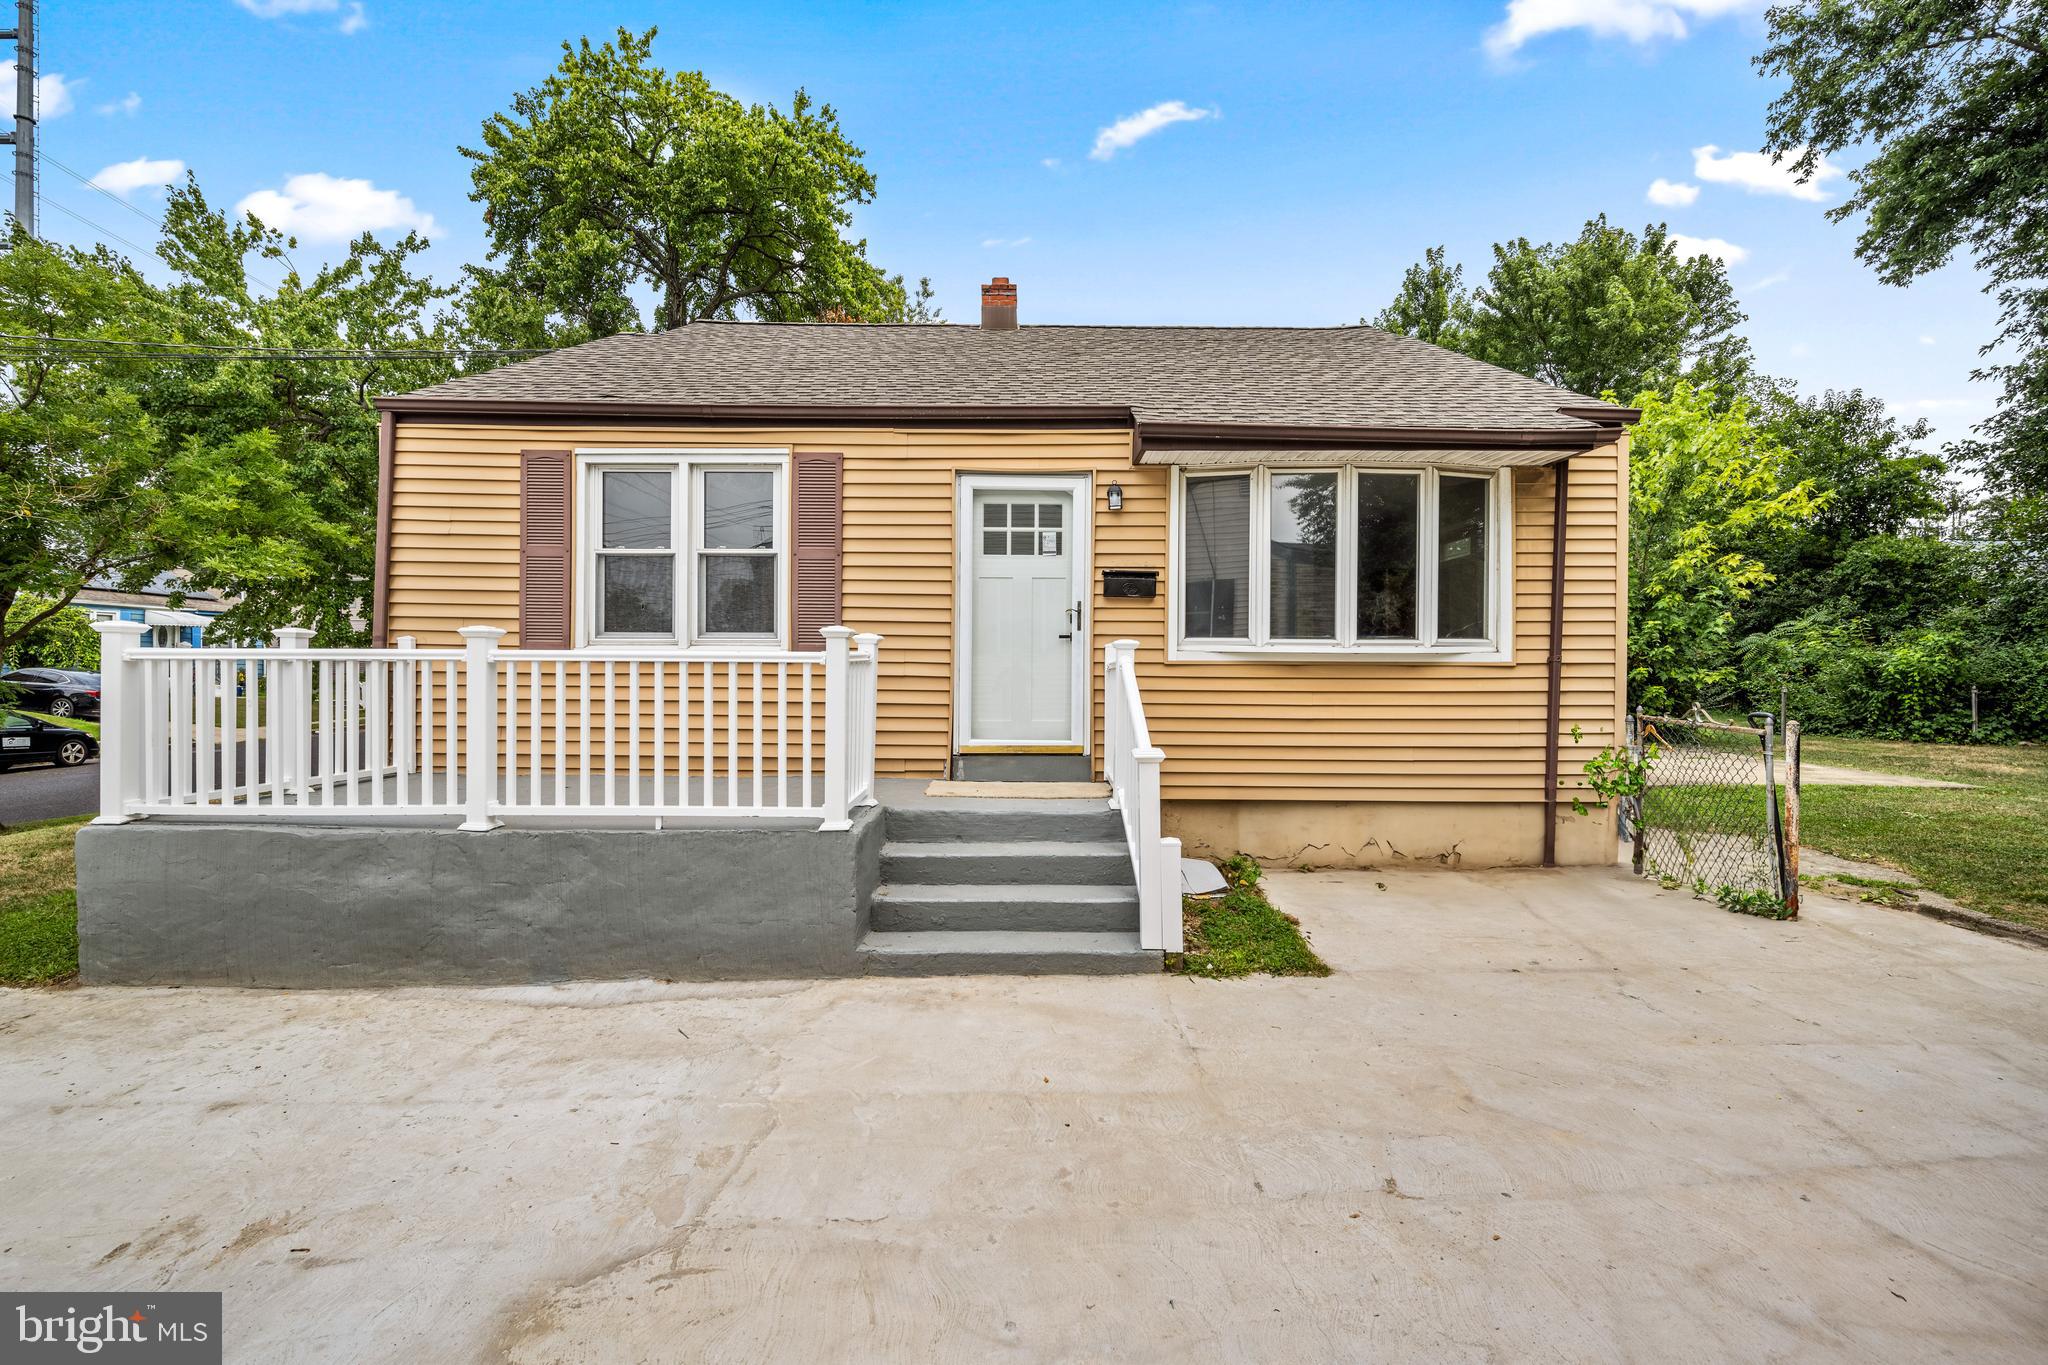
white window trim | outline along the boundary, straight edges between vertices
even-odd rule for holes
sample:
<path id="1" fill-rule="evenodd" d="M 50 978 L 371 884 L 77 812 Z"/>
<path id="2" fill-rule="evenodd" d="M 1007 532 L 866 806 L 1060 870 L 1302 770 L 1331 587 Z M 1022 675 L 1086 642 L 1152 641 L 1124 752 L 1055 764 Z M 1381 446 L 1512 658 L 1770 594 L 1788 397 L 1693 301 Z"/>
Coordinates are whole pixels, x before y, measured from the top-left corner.
<path id="1" fill-rule="evenodd" d="M 1420 465 L 1359 467 L 1246 465 L 1173 471 L 1169 511 L 1169 661 L 1227 661 L 1251 658 L 1295 662 L 1354 659 L 1513 663 L 1513 470 L 1505 469 L 1488 474 Z M 1272 639 L 1269 634 L 1270 499 L 1273 474 L 1337 473 L 1339 482 L 1337 642 Z M 1185 488 L 1190 479 L 1230 475 L 1251 476 L 1249 638 L 1229 641 L 1185 638 L 1183 512 Z M 1356 478 L 1361 474 L 1413 474 L 1421 476 L 1421 539 L 1417 577 L 1418 640 L 1354 640 L 1356 609 Z M 1435 544 L 1440 481 L 1445 478 L 1480 477 L 1491 482 L 1487 533 L 1489 638 L 1483 641 L 1440 641 L 1431 643 L 1436 625 L 1438 565 Z"/>
<path id="2" fill-rule="evenodd" d="M 790 649 L 793 627 L 790 595 L 793 531 L 790 514 L 790 448 L 638 448 L 576 449 L 573 571 L 576 583 L 572 637 L 577 648 L 619 645 L 671 649 L 680 657 L 780 652 Z M 775 633 L 758 635 L 706 635 L 699 631 L 697 565 L 702 553 L 721 553 L 701 547 L 698 521 L 700 473 L 710 468 L 757 469 L 774 474 L 773 512 L 776 540 Z M 605 470 L 651 468 L 671 472 L 673 547 L 663 552 L 675 555 L 676 632 L 657 634 L 597 634 L 597 557 L 602 543 L 600 477 Z"/>

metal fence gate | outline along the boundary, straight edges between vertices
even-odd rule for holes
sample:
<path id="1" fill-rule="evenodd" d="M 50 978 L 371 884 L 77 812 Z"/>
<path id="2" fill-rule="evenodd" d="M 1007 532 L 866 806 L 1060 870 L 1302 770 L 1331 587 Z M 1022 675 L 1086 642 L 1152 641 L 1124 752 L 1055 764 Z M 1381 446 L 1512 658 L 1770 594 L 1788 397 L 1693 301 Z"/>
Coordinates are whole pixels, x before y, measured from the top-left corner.
<path id="1" fill-rule="evenodd" d="M 1716 900 L 1727 909 L 1791 919 L 1798 912 L 1798 726 L 1788 726 L 1782 756 L 1771 713 L 1753 713 L 1750 726 L 1719 722 L 1697 710 L 1685 718 L 1635 713 L 1631 750 L 1645 764 L 1643 789 L 1628 809 L 1635 872 Z"/>

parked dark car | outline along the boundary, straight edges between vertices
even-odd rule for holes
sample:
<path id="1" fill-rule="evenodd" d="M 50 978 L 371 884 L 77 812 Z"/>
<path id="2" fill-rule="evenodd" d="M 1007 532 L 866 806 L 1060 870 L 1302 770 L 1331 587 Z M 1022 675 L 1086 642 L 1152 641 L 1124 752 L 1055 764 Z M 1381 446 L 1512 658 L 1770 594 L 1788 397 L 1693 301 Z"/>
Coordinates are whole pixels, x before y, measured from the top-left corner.
<path id="1" fill-rule="evenodd" d="M 97 753 L 98 743 L 94 737 L 82 731 L 15 714 L 0 715 L 0 770 L 22 763 L 51 763 L 65 767 L 82 765 Z"/>
<path id="2" fill-rule="evenodd" d="M 97 718 L 100 713 L 101 676 L 94 672 L 38 668 L 28 668 L 0 674 L 0 699 L 15 707 L 61 717 Z"/>

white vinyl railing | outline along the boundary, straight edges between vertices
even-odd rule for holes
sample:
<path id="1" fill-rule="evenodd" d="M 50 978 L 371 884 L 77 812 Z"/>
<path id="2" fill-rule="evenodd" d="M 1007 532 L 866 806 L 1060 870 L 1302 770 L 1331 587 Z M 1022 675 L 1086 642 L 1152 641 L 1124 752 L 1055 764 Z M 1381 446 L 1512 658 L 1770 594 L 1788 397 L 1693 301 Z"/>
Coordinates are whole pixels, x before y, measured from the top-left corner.
<path id="1" fill-rule="evenodd" d="M 142 625 L 103 621 L 101 820 L 153 817 L 370 823 L 408 816 L 460 816 L 463 830 L 491 830 L 507 816 L 584 819 L 796 817 L 818 819 L 821 830 L 847 829 L 854 807 L 872 805 L 879 636 L 828 626 L 824 651 L 720 654 L 606 647 L 575 651 L 503 650 L 500 628 L 466 626 L 461 649 L 419 648 L 407 637 L 388 649 L 314 649 L 307 630 L 283 630 L 272 648 L 157 648 L 141 646 Z"/>
<path id="2" fill-rule="evenodd" d="M 1183 948 L 1181 897 L 1181 840 L 1163 835 L 1161 820 L 1161 770 L 1166 754 L 1152 745 L 1136 674 L 1135 657 L 1138 641 L 1123 639 L 1105 645 L 1105 776 L 1111 788 L 1110 805 L 1121 813 L 1140 901 L 1140 947 L 1179 953 Z"/>

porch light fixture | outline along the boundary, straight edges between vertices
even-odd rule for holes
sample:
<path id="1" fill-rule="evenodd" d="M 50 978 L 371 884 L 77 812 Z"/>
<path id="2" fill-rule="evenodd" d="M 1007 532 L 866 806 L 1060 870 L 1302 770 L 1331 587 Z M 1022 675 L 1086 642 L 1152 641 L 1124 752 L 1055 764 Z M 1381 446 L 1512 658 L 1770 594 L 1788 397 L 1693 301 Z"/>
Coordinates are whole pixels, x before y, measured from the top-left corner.
<path id="1" fill-rule="evenodd" d="M 1112 481 L 1107 490 L 1107 508 L 1113 512 L 1120 512 L 1123 507 L 1123 492 L 1119 482 Z"/>

